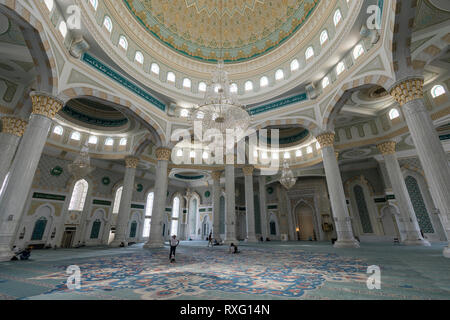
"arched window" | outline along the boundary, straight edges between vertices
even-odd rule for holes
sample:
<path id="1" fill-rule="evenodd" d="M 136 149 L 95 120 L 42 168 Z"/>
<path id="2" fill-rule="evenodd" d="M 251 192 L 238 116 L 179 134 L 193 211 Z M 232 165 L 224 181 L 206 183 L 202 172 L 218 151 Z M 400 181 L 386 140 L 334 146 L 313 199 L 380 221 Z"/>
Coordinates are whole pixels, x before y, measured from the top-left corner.
<path id="1" fill-rule="evenodd" d="M 184 78 L 183 81 L 183 87 L 189 89 L 191 88 L 191 80 L 187 78 Z"/>
<path id="2" fill-rule="evenodd" d="M 336 26 L 337 26 L 341 20 L 342 19 L 342 15 L 340 10 L 338 8 L 335 12 L 333 19 L 335 27 Z"/>
<path id="3" fill-rule="evenodd" d="M 323 30 L 320 36 L 320 44 L 323 45 L 328 39 L 328 34 L 326 30 Z"/>
<path id="4" fill-rule="evenodd" d="M 151 66 L 151 72 L 157 75 L 159 75 L 160 72 L 160 68 L 158 64 L 156 63 L 152 63 Z"/>
<path id="5" fill-rule="evenodd" d="M 236 83 L 232 83 L 230 86 L 230 92 L 233 93 L 237 93 L 238 91 L 238 87 Z"/>
<path id="6" fill-rule="evenodd" d="M 60 25 L 59 23 L 59 28 L 58 28 L 60 32 L 64 39 L 66 36 L 68 31 L 66 22 L 65 21 L 61 21 Z"/>
<path id="7" fill-rule="evenodd" d="M 105 16 L 103 23 L 103 25 L 111 34 L 113 26 L 112 23 L 111 18 L 109 16 Z"/>
<path id="8" fill-rule="evenodd" d="M 177 235 L 178 231 L 179 215 L 180 205 L 180 201 L 179 197 L 175 197 L 173 201 L 172 215 L 171 234 L 172 235 Z"/>
<path id="9" fill-rule="evenodd" d="M 363 233 L 373 233 L 373 230 L 371 222 L 370 217 L 365 198 L 364 194 L 363 189 L 361 186 L 357 185 L 354 189 L 355 198 L 359 214 L 362 227 L 363 231 Z"/>
<path id="10" fill-rule="evenodd" d="M 74 187 L 69 207 L 70 212 L 71 211 L 83 211 L 87 195 L 88 189 L 88 183 L 86 180 L 82 179 L 82 180 L 77 181 Z"/>
<path id="11" fill-rule="evenodd" d="M 284 73 L 282 69 L 278 69 L 280 70 L 277 70 L 275 74 L 275 78 L 277 81 L 280 80 L 284 79 Z"/>
<path id="12" fill-rule="evenodd" d="M 392 120 L 399 117 L 400 115 L 399 111 L 395 108 L 394 108 L 390 110 L 389 115 L 390 120 Z"/>
<path id="13" fill-rule="evenodd" d="M 176 77 L 174 73 L 172 72 L 168 72 L 167 75 L 167 81 L 169 82 L 173 82 L 173 84 L 176 80 Z"/>
<path id="14" fill-rule="evenodd" d="M 359 58 L 364 52 L 364 49 L 362 45 L 360 44 L 356 45 L 356 46 L 353 51 L 353 56 L 355 60 Z"/>
<path id="15" fill-rule="evenodd" d="M 307 154 L 309 154 L 313 153 L 313 149 L 312 146 L 308 146 L 306 152 L 307 150 Z"/>
<path id="16" fill-rule="evenodd" d="M 98 4 L 98 0 L 90 0 L 90 3 L 94 9 L 95 10 L 97 10 Z"/>
<path id="17" fill-rule="evenodd" d="M 189 115 L 189 110 L 185 109 L 181 109 L 180 114 L 181 117 L 188 117 Z"/>
<path id="18" fill-rule="evenodd" d="M 443 86 L 441 85 L 435 85 L 431 90 L 431 94 L 433 98 L 435 98 L 439 96 L 444 95 L 446 92 Z"/>
<path id="19" fill-rule="evenodd" d="M 312 47 L 308 47 L 305 53 L 305 57 L 307 61 L 308 60 L 314 56 L 314 49 Z"/>
<path id="20" fill-rule="evenodd" d="M 144 58 L 143 54 L 139 51 L 137 51 L 135 55 L 135 61 L 141 64 L 145 63 L 144 62 Z"/>
<path id="21" fill-rule="evenodd" d="M 128 46 L 128 42 L 126 38 L 124 36 L 120 36 L 119 41 L 119 43 L 120 47 L 121 47 L 126 50 L 127 50 Z"/>
<path id="22" fill-rule="evenodd" d="M 199 93 L 200 92 L 206 92 L 207 88 L 207 86 L 205 82 L 200 82 L 198 86 Z"/>
<path id="23" fill-rule="evenodd" d="M 60 135 L 62 135 L 64 130 L 63 129 L 61 126 L 56 126 L 55 128 L 54 126 L 53 132 L 54 134 L 62 136 Z"/>
<path id="24" fill-rule="evenodd" d="M 322 87 L 325 89 L 330 83 L 330 81 L 328 77 L 325 77 L 322 81 Z"/>
<path id="25" fill-rule="evenodd" d="M 34 227 L 31 238 L 31 241 L 39 241 L 43 238 L 47 223 L 48 220 L 44 217 L 42 217 L 36 221 Z"/>
<path id="26" fill-rule="evenodd" d="M 90 144 L 94 144 L 94 145 L 98 143 L 98 137 L 96 136 L 90 136 L 88 142 Z"/>
<path id="27" fill-rule="evenodd" d="M 248 81 L 246 82 L 245 83 L 245 91 L 248 92 L 253 90 L 253 85 L 252 81 Z"/>
<path id="28" fill-rule="evenodd" d="M 264 87 L 268 86 L 269 82 L 269 81 L 268 77 L 264 76 L 260 79 L 260 87 Z"/>
<path id="29" fill-rule="evenodd" d="M 47 8 L 50 12 L 53 10 L 54 4 L 54 0 L 44 0 L 44 2 Z"/>
<path id="30" fill-rule="evenodd" d="M 153 207 L 154 193 L 152 192 L 150 192 L 147 197 L 147 200 L 145 210 L 145 218 L 143 232 L 143 237 L 149 237 L 150 233 L 151 222 L 151 218 Z"/>
<path id="31" fill-rule="evenodd" d="M 120 141 L 119 145 L 122 146 L 126 146 L 127 144 L 127 138 L 122 138 Z"/>
<path id="32" fill-rule="evenodd" d="M 291 71 L 296 71 L 298 70 L 300 66 L 298 61 L 299 60 L 295 59 L 291 62 L 290 69 L 291 67 Z"/>
<path id="33" fill-rule="evenodd" d="M 302 155 L 302 149 L 301 151 L 300 149 L 296 151 L 296 157 L 301 157 Z"/>
<path id="34" fill-rule="evenodd" d="M 114 140 L 111 138 L 107 138 L 105 141 L 105 146 L 113 146 L 114 144 Z"/>
<path id="35" fill-rule="evenodd" d="M 80 141 L 81 137 L 81 134 L 78 132 L 76 131 L 71 134 L 71 139 L 73 140 Z"/>
<path id="36" fill-rule="evenodd" d="M 123 188 L 123 186 L 121 186 L 121 187 L 117 189 L 115 196 L 114 204 L 113 209 L 113 214 L 115 214 L 119 213 L 119 211 L 121 199 Z"/>
<path id="37" fill-rule="evenodd" d="M 340 62 L 336 67 L 336 74 L 338 75 L 342 73 L 345 69 L 345 65 L 344 62 Z"/>

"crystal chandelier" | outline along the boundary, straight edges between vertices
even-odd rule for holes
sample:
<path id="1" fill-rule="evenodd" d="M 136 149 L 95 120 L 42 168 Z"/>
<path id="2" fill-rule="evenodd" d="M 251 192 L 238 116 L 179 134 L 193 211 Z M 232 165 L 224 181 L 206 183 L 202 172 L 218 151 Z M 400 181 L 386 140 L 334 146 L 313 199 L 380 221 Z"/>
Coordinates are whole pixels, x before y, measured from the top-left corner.
<path id="1" fill-rule="evenodd" d="M 87 140 L 86 142 L 82 147 L 79 154 L 75 159 L 74 162 L 68 165 L 69 172 L 76 178 L 81 178 L 85 177 L 91 173 L 94 169 L 90 164 L 89 149 Z"/>
<path id="2" fill-rule="evenodd" d="M 283 165 L 282 173 L 281 177 L 279 181 L 286 189 L 291 189 L 295 184 L 297 179 L 295 178 L 293 173 L 288 164 L 286 160 Z"/>

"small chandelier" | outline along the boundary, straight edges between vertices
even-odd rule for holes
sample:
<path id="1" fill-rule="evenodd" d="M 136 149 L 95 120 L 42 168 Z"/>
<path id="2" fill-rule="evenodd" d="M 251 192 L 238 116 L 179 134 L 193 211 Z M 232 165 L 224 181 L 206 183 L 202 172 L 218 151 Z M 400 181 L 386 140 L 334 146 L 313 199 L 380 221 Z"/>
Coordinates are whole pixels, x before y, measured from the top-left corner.
<path id="1" fill-rule="evenodd" d="M 196 108 L 191 114 L 191 119 L 192 123 L 198 121 L 202 122 L 203 130 L 214 129 L 218 130 L 221 134 L 225 134 L 227 130 L 233 130 L 243 135 L 249 127 L 251 118 L 244 106 L 239 103 L 236 94 L 231 92 L 227 73 L 224 69 L 224 62 L 220 60 L 217 67 L 212 74 L 212 81 L 207 87 L 203 104 Z"/>
<path id="2" fill-rule="evenodd" d="M 296 184 L 297 178 L 295 178 L 293 173 L 288 164 L 287 161 L 284 161 L 281 178 L 280 178 L 279 182 L 287 189 L 290 189 Z"/>
<path id="3" fill-rule="evenodd" d="M 68 165 L 69 172 L 76 178 L 81 178 L 85 177 L 91 173 L 94 169 L 95 168 L 90 165 L 90 162 L 88 142 L 86 140 L 86 142 L 82 147 L 79 154 L 75 159 L 74 162 Z"/>

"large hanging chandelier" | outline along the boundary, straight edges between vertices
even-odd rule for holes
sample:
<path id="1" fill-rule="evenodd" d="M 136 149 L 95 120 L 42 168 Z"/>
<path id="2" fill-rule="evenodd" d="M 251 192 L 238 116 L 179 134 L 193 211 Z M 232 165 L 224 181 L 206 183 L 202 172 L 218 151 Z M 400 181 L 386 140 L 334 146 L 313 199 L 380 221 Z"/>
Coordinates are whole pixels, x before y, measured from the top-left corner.
<path id="1" fill-rule="evenodd" d="M 91 166 L 90 162 L 88 142 L 86 140 L 86 142 L 82 147 L 79 154 L 78 154 L 73 163 L 69 164 L 68 167 L 70 173 L 76 178 L 81 178 L 85 177 L 91 173 L 94 169 L 95 168 Z"/>
<path id="2" fill-rule="evenodd" d="M 279 182 L 287 189 L 290 189 L 295 185 L 297 180 L 294 176 L 294 175 L 287 162 L 285 161 L 283 165 L 282 174 L 280 180 L 279 178 Z"/>

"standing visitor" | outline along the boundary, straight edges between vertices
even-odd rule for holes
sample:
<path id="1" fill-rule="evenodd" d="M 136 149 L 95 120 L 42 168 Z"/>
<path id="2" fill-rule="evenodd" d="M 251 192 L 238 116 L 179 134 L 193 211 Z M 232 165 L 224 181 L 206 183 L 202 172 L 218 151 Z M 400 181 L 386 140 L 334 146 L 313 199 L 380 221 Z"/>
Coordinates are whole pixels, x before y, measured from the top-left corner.
<path id="1" fill-rule="evenodd" d="M 179 240 L 177 238 L 176 240 L 176 235 L 173 235 L 171 240 L 170 241 L 170 251 L 169 258 L 171 263 L 174 262 L 175 262 L 175 258 L 176 248 L 179 244 Z M 172 256 L 173 253 L 173 258 Z"/>

